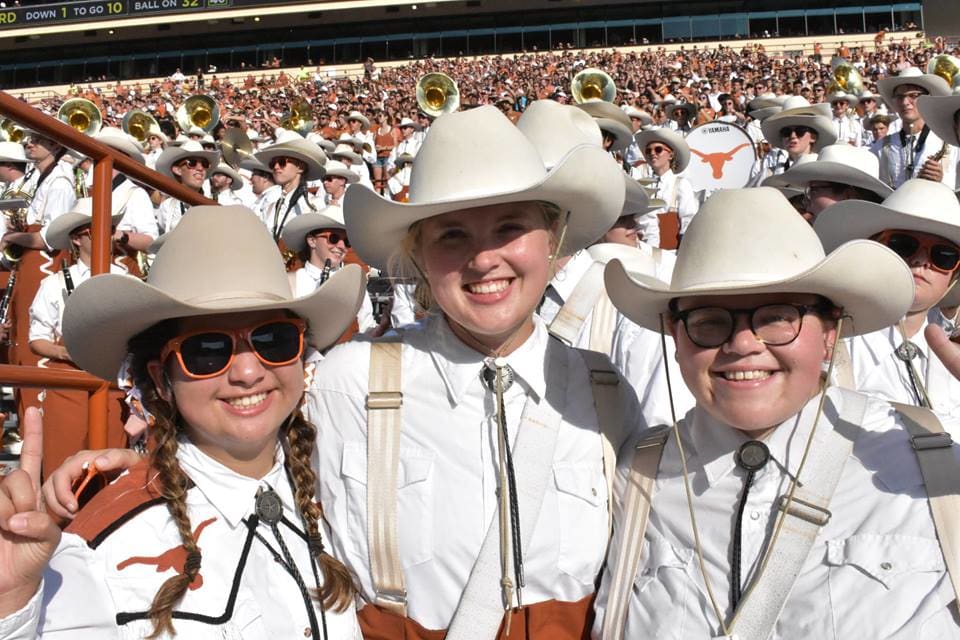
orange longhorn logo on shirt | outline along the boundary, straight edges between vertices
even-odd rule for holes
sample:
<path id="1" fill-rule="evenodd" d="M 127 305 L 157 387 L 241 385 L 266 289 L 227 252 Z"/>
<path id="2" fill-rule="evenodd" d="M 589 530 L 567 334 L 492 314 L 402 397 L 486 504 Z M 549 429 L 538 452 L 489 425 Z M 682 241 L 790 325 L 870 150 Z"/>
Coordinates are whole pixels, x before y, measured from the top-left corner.
<path id="1" fill-rule="evenodd" d="M 752 146 L 747 143 L 743 143 L 726 152 L 705 154 L 695 149 L 691 148 L 691 152 L 701 158 L 702 162 L 710 164 L 714 180 L 723 178 L 723 168 L 726 163 L 732 160 L 734 155 L 742 149 Z"/>
<path id="2" fill-rule="evenodd" d="M 156 572 L 161 573 L 173 569 L 182 576 L 185 572 L 184 567 L 187 557 L 187 552 L 182 544 L 166 551 L 158 556 L 133 556 L 123 561 L 117 565 L 117 570 L 121 571 L 132 565 L 140 564 L 156 566 Z M 199 542 L 199 537 L 204 529 L 218 519 L 214 517 L 200 523 L 193 533 L 194 542 Z M 189 586 L 189 590 L 195 590 L 201 587 L 204 580 L 199 572 Z"/>

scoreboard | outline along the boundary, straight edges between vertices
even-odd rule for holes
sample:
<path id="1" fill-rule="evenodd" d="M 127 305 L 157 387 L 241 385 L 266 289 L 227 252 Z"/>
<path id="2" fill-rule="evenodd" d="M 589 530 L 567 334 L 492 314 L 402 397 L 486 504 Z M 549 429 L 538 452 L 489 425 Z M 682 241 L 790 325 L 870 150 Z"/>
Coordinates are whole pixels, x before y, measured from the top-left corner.
<path id="1" fill-rule="evenodd" d="M 266 0 L 81 0 L 26 7 L 17 7 L 0 9 L 0 29 L 6 29 L 31 26 L 42 26 L 92 20 L 99 20 L 179 13 L 180 14 L 229 8 L 261 6 L 270 5 Z"/>

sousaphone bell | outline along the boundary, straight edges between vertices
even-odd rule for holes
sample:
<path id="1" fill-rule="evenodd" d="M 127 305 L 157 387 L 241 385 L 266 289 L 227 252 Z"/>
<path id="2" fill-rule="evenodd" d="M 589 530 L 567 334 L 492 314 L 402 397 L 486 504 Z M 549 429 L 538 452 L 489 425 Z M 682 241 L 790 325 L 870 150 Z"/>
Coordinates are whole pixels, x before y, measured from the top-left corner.
<path id="1" fill-rule="evenodd" d="M 297 132 L 300 136 L 305 137 L 313 130 L 315 124 L 312 114 L 312 109 L 310 103 L 303 99 L 297 99 L 291 106 L 290 111 L 284 114 L 279 123 L 281 128 Z"/>
<path id="2" fill-rule="evenodd" d="M 616 86 L 611 76 L 598 68 L 586 68 L 577 73 L 571 81 L 571 95 L 575 103 L 580 104 L 593 101 L 613 102 L 616 96 Z"/>
<path id="3" fill-rule="evenodd" d="M 212 132 L 219 122 L 220 117 L 218 104 L 210 97 L 202 94 L 190 96 L 177 110 L 176 115 L 177 124 L 184 133 L 192 127 L 197 127 L 208 133 Z"/>
<path id="4" fill-rule="evenodd" d="M 434 71 L 423 76 L 416 83 L 416 97 L 418 105 L 421 111 L 434 118 L 456 111 L 460 108 L 460 93 L 456 83 L 448 75 Z"/>
<path id="5" fill-rule="evenodd" d="M 121 126 L 123 131 L 135 138 L 142 144 L 146 142 L 151 128 L 159 129 L 159 124 L 151 115 L 141 110 L 133 110 L 124 115 Z"/>
<path id="6" fill-rule="evenodd" d="M 955 90 L 960 89 L 960 60 L 956 57 L 946 54 L 942 54 L 935 57 L 930 60 L 927 67 L 927 73 L 937 75 L 941 77 Z"/>
<path id="7" fill-rule="evenodd" d="M 100 130 L 103 120 L 101 112 L 95 103 L 83 98 L 74 98 L 64 102 L 57 114 L 57 118 L 70 126 L 77 132 L 92 136 Z"/>
<path id="8" fill-rule="evenodd" d="M 859 96 L 864 92 L 865 88 L 862 78 L 856 68 L 844 59 L 838 56 L 834 56 L 831 60 L 832 79 L 827 89 L 827 93 L 830 94 L 841 92 L 855 96 Z"/>
<path id="9" fill-rule="evenodd" d="M 0 119 L 0 142 L 10 142 L 19 143 L 23 142 L 25 132 L 12 120 L 8 118 Z"/>

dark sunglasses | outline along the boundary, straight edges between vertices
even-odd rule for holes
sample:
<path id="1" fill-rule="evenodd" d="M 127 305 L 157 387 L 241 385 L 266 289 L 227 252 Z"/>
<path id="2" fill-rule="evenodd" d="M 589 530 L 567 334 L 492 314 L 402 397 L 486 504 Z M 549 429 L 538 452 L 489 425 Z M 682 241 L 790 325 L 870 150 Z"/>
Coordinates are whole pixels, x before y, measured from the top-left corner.
<path id="1" fill-rule="evenodd" d="M 922 239 L 907 231 L 887 230 L 878 235 L 875 239 L 895 252 L 905 261 L 911 260 L 921 249 L 927 253 L 930 266 L 934 269 L 943 273 L 950 274 L 957 270 L 960 260 L 960 248 L 953 244 L 941 239 L 926 237 Z"/>
<path id="2" fill-rule="evenodd" d="M 272 169 L 276 167 L 284 168 L 288 163 L 293 161 L 292 160 L 282 156 L 280 157 L 276 157 L 271 159 L 268 166 Z"/>
<path id="3" fill-rule="evenodd" d="M 342 240 L 346 248 L 350 248 L 351 246 L 350 242 L 347 237 L 346 233 L 339 231 L 317 231 L 310 234 L 316 237 L 324 238 L 329 244 L 334 245 L 338 244 Z"/>
<path id="4" fill-rule="evenodd" d="M 202 166 L 205 169 L 209 169 L 210 165 L 209 160 L 202 158 L 189 158 L 184 160 L 180 164 L 180 166 L 186 166 L 190 168 L 194 168 L 198 165 Z"/>
<path id="5" fill-rule="evenodd" d="M 283 366 L 295 362 L 303 354 L 305 322 L 297 317 L 271 321 L 251 327 L 215 331 L 205 330 L 188 333 L 170 340 L 161 351 L 161 362 L 165 362 L 171 354 L 175 354 L 182 369 L 187 376 L 194 379 L 203 379 L 215 377 L 227 371 L 234 361 L 239 343 L 245 341 L 259 360 L 266 366 Z"/>
<path id="6" fill-rule="evenodd" d="M 786 138 L 790 137 L 794 132 L 798 138 L 803 137 L 804 135 L 813 133 L 814 129 L 802 125 L 800 126 L 790 126 L 781 128 L 780 133 L 781 137 Z"/>
<path id="7" fill-rule="evenodd" d="M 646 149 L 645 152 L 646 155 L 657 155 L 670 151 L 669 147 L 658 145 L 654 145 L 656 146 L 651 146 Z"/>

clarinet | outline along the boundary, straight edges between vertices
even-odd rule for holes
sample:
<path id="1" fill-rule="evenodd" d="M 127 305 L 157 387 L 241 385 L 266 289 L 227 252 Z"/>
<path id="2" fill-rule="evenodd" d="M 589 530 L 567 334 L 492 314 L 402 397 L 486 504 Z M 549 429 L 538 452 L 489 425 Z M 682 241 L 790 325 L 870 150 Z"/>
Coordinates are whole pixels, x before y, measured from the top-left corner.
<path id="1" fill-rule="evenodd" d="M 331 271 L 332 263 L 330 259 L 326 259 L 324 265 L 320 281 L 320 285 L 323 285 L 328 279 Z"/>
<path id="2" fill-rule="evenodd" d="M 10 319 L 10 304 L 14 290 L 17 276 L 17 268 L 11 270 L 7 286 L 0 301 L 0 325 L 7 325 Z M 4 343 L 10 344 L 9 332 Z"/>

